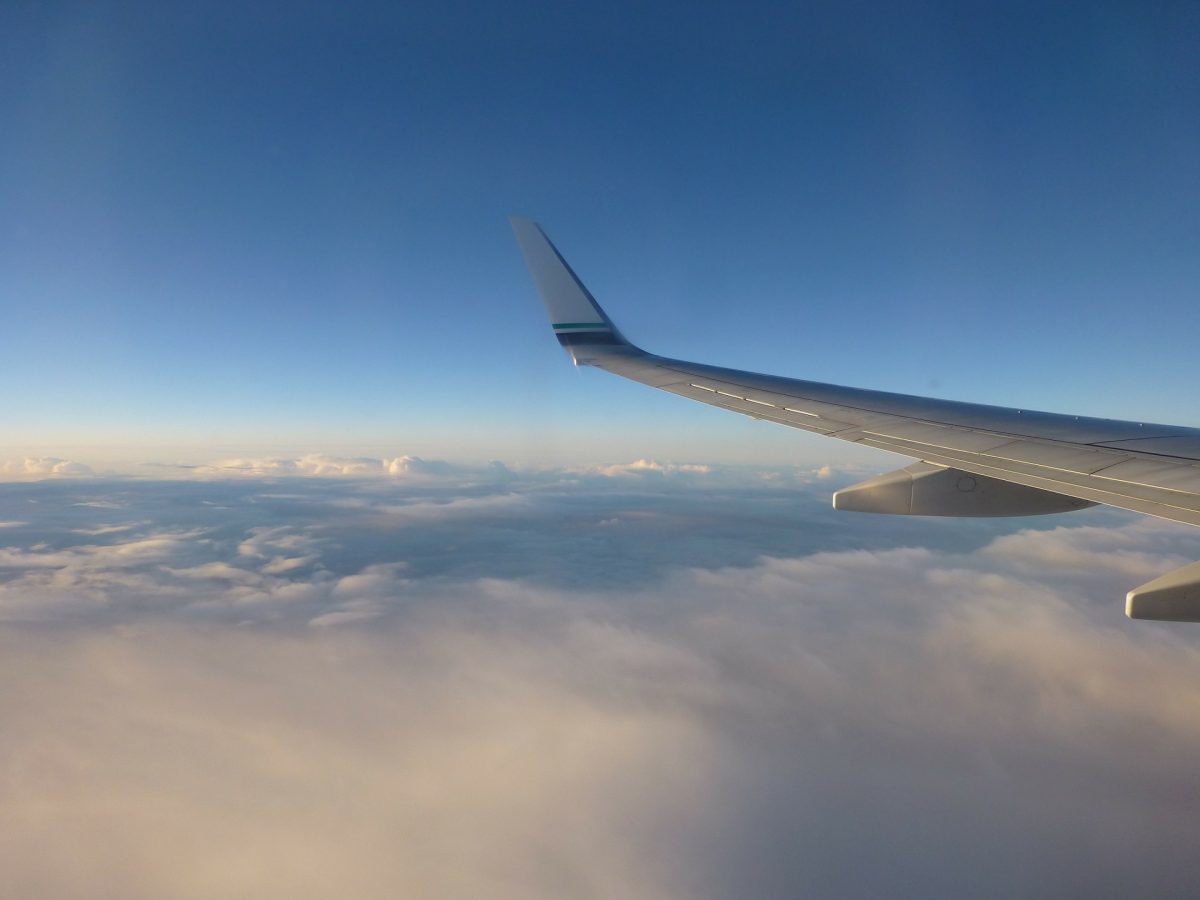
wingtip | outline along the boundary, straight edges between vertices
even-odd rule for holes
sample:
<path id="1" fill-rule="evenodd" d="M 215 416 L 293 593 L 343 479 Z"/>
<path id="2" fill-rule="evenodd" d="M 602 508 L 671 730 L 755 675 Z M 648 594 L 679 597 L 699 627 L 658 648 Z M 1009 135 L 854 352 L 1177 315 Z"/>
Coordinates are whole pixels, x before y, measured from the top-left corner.
<path id="1" fill-rule="evenodd" d="M 509 216 L 515 236 L 540 294 L 557 338 L 577 362 L 611 352 L 615 347 L 627 350 L 631 347 L 561 255 L 543 229 L 534 220 L 518 216 Z"/>
<path id="2" fill-rule="evenodd" d="M 530 217 L 518 215 L 508 215 L 508 221 L 511 229 L 523 249 L 526 245 L 543 240 L 550 242 L 544 230 L 536 220 Z"/>

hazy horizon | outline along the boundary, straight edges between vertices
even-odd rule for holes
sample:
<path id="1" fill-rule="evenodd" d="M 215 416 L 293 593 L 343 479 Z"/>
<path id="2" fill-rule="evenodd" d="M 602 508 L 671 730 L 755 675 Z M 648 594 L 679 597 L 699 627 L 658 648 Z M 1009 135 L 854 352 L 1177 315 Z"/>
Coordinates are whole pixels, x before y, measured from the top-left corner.
<path id="1" fill-rule="evenodd" d="M 1200 557 L 1196 530 L 1107 507 L 1026 519 L 892 518 L 831 510 L 833 491 L 911 460 L 739 416 L 570 364 L 555 339 L 505 218 L 535 217 L 627 337 L 654 353 L 793 378 L 1052 412 L 1197 426 L 1194 362 L 1200 276 L 1200 5 L 1193 3 L 480 3 L 199 4 L 65 1 L 0 6 L 0 576 L 0 896 L 38 900 L 666 898 L 1192 897 L 1200 853 L 1200 626 L 1126 619 L 1125 591 Z"/>

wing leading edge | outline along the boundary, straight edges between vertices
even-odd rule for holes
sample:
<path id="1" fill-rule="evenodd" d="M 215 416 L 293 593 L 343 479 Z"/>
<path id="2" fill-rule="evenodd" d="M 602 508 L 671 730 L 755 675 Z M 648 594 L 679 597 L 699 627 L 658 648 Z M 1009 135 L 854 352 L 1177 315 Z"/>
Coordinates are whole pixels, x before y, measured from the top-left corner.
<path id="1" fill-rule="evenodd" d="M 666 358 L 639 349 L 622 335 L 538 225 L 530 220 L 514 218 L 511 223 L 559 340 L 577 365 L 592 366 L 687 398 L 760 419 L 916 458 L 920 463 L 835 493 L 835 508 L 922 515 L 1025 515 L 1068 511 L 1100 503 L 1200 526 L 1200 429 L 1038 412 L 862 389 L 761 374 Z M 1200 564 L 1194 564 L 1129 592 L 1126 612 L 1130 617 L 1200 622 Z"/>

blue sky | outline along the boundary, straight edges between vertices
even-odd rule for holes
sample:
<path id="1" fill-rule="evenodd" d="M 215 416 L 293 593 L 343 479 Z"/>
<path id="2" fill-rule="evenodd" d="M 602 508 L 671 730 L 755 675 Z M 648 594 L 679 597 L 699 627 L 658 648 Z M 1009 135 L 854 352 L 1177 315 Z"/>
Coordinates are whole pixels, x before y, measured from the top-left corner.
<path id="1" fill-rule="evenodd" d="M 10 448 L 143 455 L 150 448 L 275 448 L 294 451 L 415 452 L 466 459 L 628 459 L 643 455 L 762 462 L 835 459 L 844 449 L 696 406 L 594 373 L 573 373 L 550 335 L 504 218 L 512 212 L 537 217 L 624 330 L 644 345 L 676 356 L 857 385 L 1046 409 L 1195 424 L 1193 370 L 1200 227 L 1200 13 L 1193 4 L 718 4 L 223 5 L 9 4 L 0 15 L 0 295 L 7 307 L 0 370 L 11 387 L 0 404 Z"/>
<path id="2" fill-rule="evenodd" d="M 0 6 L 0 423 L 0 895 L 30 897 L 417 897 L 1192 896 L 1199 833 L 1200 655 L 1190 626 L 1125 619 L 1121 595 L 1198 557 L 1193 529 L 1105 507 L 1034 519 L 948 519 L 835 514 L 831 491 L 899 464 L 899 458 L 758 423 L 598 373 L 574 370 L 553 338 L 505 217 L 536 216 L 628 336 L 654 351 L 761 371 L 985 402 L 1193 424 L 1200 188 L 1200 7 L 1179 3 L 653 4 L 8 4 Z"/>

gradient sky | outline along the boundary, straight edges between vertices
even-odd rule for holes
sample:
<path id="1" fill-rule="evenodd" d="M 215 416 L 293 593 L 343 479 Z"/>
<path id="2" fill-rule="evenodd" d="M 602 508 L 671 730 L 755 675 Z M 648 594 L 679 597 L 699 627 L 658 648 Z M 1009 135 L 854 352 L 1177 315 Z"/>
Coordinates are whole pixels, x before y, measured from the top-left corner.
<path id="1" fill-rule="evenodd" d="M 1200 13 L 1192 3 L 814 4 L 220 4 L 5 4 L 0 19 L 0 295 L 5 303 L 0 414 L 12 448 L 280 445 L 297 451 L 378 449 L 476 458 L 696 453 L 693 432 L 703 427 L 715 454 L 728 460 L 829 456 L 822 442 L 701 408 L 593 373 L 573 374 L 550 335 L 504 217 L 514 212 L 538 218 L 626 333 L 670 355 L 843 383 L 1072 412 L 1200 425 L 1192 404 L 1200 192 Z"/>
<path id="2" fill-rule="evenodd" d="M 1130 621 L 1120 613 L 1124 591 L 1198 558 L 1195 529 L 1104 507 L 1035 519 L 935 519 L 833 513 L 830 491 L 904 461 L 733 415 L 571 365 L 554 340 L 505 216 L 537 217 L 625 333 L 654 351 L 750 369 L 954 398 L 1193 425 L 1200 179 L 1200 8 L 1195 3 L 625 4 L 0 3 L 0 423 L 0 896 L 28 898 L 573 898 L 1193 896 L 1200 843 L 1200 658 L 1194 625 Z"/>

